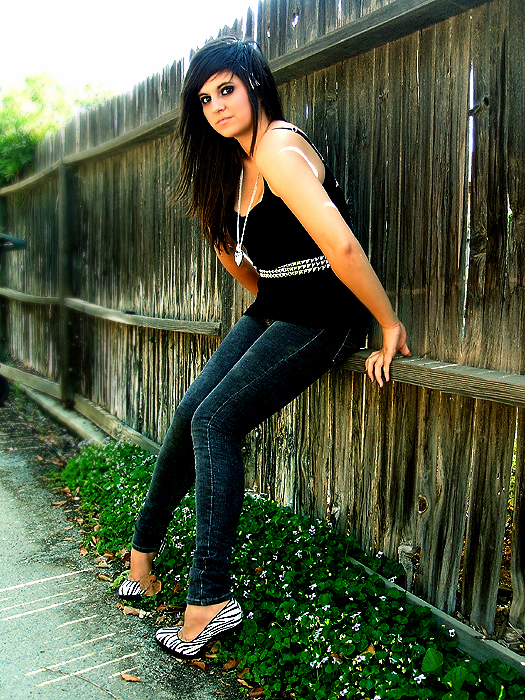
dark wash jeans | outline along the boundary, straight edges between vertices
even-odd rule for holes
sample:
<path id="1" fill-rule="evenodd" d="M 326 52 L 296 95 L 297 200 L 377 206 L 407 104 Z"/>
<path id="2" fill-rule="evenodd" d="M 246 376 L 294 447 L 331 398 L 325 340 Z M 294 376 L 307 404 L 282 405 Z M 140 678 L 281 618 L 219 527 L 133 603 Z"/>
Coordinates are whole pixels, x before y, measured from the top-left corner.
<path id="1" fill-rule="evenodd" d="M 354 352 L 362 341 L 362 333 L 347 328 L 334 330 L 314 329 L 278 321 L 269 324 L 244 315 L 227 336 L 183 397 L 161 448 L 145 503 L 137 520 L 132 546 L 139 552 L 157 552 L 176 507 L 195 481 L 196 493 L 196 544 L 187 599 L 189 605 L 210 605 L 231 599 L 229 572 L 231 555 L 244 495 L 244 470 L 240 442 L 247 433 L 291 401 L 331 368 Z"/>

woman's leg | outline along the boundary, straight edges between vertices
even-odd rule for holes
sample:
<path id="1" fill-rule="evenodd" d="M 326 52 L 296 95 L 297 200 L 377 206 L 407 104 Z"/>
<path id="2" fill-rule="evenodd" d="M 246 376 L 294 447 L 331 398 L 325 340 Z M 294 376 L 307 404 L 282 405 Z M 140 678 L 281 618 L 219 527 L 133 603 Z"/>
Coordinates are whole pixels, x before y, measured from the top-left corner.
<path id="1" fill-rule="evenodd" d="M 197 540 L 187 600 L 188 605 L 182 637 L 191 640 L 198 626 L 194 621 L 198 613 L 197 606 L 218 606 L 231 598 L 229 578 L 230 559 L 244 495 L 244 470 L 240 445 L 241 439 L 252 429 L 291 401 L 334 365 L 344 354 L 348 355 L 355 349 L 350 340 L 351 332 L 316 330 L 276 321 L 247 351 L 196 409 L 191 423 L 196 465 Z M 206 616 L 199 614 L 200 621 Z"/>
<path id="2" fill-rule="evenodd" d="M 161 544 L 175 508 L 189 490 L 195 479 L 195 463 L 191 433 L 191 419 L 196 408 L 221 380 L 238 360 L 266 329 L 266 325 L 247 317 L 243 317 L 226 337 L 200 374 L 187 391 L 178 408 L 161 448 L 144 505 L 138 517 L 132 544 L 132 558 L 130 570 L 130 580 L 137 580 L 150 571 L 153 558 Z"/>

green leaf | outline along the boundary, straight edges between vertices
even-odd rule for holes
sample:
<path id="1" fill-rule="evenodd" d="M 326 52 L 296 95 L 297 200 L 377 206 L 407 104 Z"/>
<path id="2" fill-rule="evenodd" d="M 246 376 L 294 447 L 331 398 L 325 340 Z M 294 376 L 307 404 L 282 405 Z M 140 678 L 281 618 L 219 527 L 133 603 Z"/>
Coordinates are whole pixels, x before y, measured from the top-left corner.
<path id="1" fill-rule="evenodd" d="M 453 690 L 443 696 L 442 700 L 469 700 L 469 692 L 462 690 Z"/>
<path id="2" fill-rule="evenodd" d="M 442 653 L 431 647 L 427 649 L 427 650 L 423 659 L 422 666 L 422 673 L 433 673 L 438 671 L 442 665 L 444 658 Z"/>
<path id="3" fill-rule="evenodd" d="M 455 690 L 460 690 L 464 683 L 466 679 L 468 674 L 468 670 L 463 666 L 459 666 L 450 670 L 443 679 L 443 682 L 451 686 Z"/>

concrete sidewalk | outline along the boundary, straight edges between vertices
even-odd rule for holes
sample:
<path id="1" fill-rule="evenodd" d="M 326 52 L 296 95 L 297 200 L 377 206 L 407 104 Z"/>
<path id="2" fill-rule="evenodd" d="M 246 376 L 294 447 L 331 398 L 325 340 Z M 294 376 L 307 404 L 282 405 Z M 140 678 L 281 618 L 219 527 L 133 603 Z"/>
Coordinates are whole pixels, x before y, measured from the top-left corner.
<path id="1" fill-rule="evenodd" d="M 26 700 L 30 698 L 103 700 L 111 697 L 120 700 L 188 700 L 237 699 L 244 697 L 234 677 L 181 664 L 162 652 L 154 641 L 154 620 L 123 615 L 116 605 L 116 594 L 108 590 L 108 583 L 99 580 L 91 557 L 80 557 L 81 535 L 67 519 L 69 506 L 52 505 L 60 500 L 49 488 L 42 476 L 52 468 L 52 457 L 71 451 L 73 441 L 63 430 L 41 415 L 27 401 L 14 398 L 0 408 L 0 621 L 0 700 Z M 121 671 L 141 677 L 141 682 L 126 682 L 121 677 Z"/>

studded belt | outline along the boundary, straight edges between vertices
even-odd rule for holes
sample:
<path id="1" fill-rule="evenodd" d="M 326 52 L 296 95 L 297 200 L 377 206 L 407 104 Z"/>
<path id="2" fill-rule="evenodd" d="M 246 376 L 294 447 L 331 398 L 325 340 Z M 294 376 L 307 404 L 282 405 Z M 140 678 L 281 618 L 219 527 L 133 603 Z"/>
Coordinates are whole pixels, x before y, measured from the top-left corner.
<path id="1" fill-rule="evenodd" d="M 306 274 L 323 270 L 330 268 L 330 264 L 324 255 L 318 257 L 294 262 L 286 264 L 271 270 L 258 270 L 260 277 L 267 278 L 278 278 Z"/>

